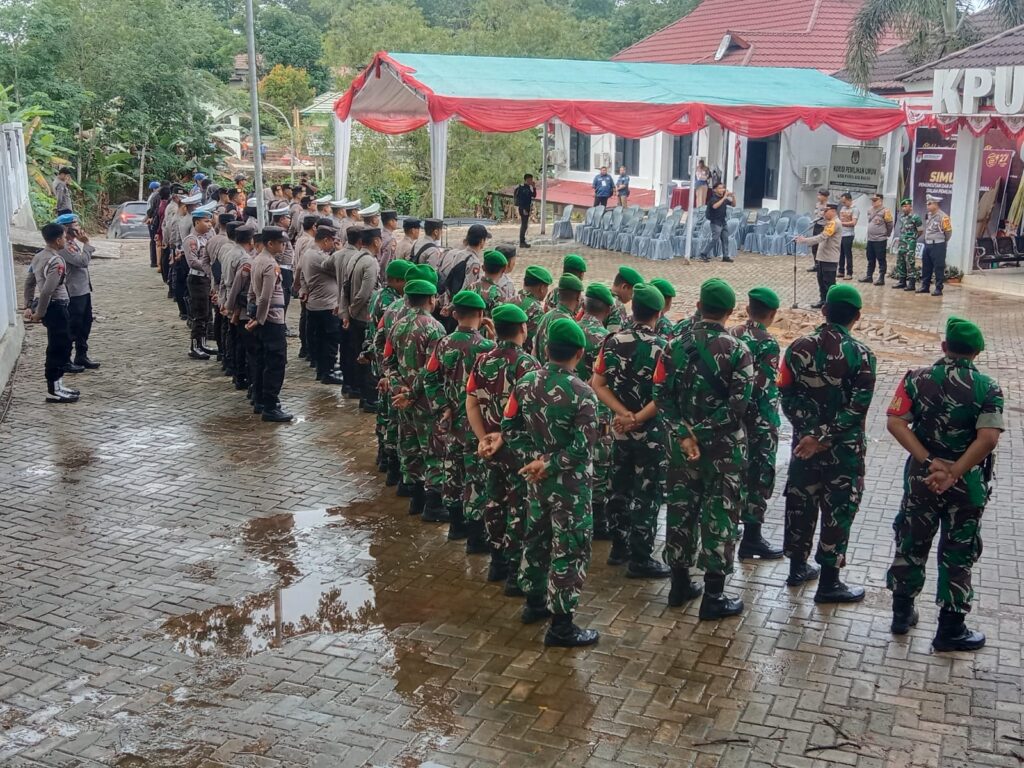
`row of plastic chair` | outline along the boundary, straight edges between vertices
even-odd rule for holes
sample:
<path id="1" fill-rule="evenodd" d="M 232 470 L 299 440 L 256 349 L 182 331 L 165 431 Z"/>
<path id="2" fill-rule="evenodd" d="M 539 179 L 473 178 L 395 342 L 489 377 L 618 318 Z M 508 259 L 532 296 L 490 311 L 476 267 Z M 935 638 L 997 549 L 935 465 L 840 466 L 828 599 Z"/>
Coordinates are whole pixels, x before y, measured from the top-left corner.
<path id="1" fill-rule="evenodd" d="M 795 253 L 799 255 L 808 253 L 808 246 L 796 243 L 795 238 L 799 235 L 810 235 L 812 218 L 808 214 L 798 215 L 793 211 L 776 211 L 768 212 L 762 209 L 753 223 L 747 225 L 742 236 L 742 250 L 769 255 L 791 255 Z"/>

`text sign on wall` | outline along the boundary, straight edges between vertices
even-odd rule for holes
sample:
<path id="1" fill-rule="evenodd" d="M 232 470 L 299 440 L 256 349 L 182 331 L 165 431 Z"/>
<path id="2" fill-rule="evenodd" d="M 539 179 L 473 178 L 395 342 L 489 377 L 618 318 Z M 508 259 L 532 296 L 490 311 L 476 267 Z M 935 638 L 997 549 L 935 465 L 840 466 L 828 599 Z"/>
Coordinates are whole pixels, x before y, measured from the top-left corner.
<path id="1" fill-rule="evenodd" d="M 962 115 L 978 115 L 981 102 L 989 98 L 996 113 L 1002 115 L 1019 115 L 1024 113 L 1024 66 L 1004 66 L 992 68 L 938 69 L 934 71 L 932 111 L 937 114 Z"/>
<path id="2" fill-rule="evenodd" d="M 882 182 L 882 149 L 877 147 L 851 146 L 832 146 L 831 152 L 828 187 L 837 190 L 872 194 L 880 190 Z"/>

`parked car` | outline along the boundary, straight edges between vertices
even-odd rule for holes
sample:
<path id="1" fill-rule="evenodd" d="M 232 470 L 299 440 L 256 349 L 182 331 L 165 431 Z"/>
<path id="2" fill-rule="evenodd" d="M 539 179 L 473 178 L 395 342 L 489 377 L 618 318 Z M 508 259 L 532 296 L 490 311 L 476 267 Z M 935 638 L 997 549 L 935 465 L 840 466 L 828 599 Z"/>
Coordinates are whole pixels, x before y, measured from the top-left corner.
<path id="1" fill-rule="evenodd" d="M 127 201 L 118 206 L 108 228 L 107 237 L 111 239 L 149 238 L 149 229 L 146 223 L 147 201 Z"/>

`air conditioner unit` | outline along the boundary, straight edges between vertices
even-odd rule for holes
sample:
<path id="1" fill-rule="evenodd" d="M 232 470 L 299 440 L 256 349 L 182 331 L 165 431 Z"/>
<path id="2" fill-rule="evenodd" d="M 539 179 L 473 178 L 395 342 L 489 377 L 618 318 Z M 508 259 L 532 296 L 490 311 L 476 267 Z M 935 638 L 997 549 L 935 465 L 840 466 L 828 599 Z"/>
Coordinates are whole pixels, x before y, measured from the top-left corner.
<path id="1" fill-rule="evenodd" d="M 612 163 L 612 156 L 608 153 L 595 153 L 593 156 L 593 168 L 610 167 Z"/>
<path id="2" fill-rule="evenodd" d="M 547 161 L 550 166 L 562 166 L 566 165 L 566 156 L 564 151 L 560 149 L 549 149 L 547 155 Z"/>
<path id="3" fill-rule="evenodd" d="M 827 181 L 828 171 L 828 166 L 804 166 L 802 175 L 803 181 L 803 186 L 807 187 L 811 187 L 815 186 L 819 187 L 825 185 Z"/>

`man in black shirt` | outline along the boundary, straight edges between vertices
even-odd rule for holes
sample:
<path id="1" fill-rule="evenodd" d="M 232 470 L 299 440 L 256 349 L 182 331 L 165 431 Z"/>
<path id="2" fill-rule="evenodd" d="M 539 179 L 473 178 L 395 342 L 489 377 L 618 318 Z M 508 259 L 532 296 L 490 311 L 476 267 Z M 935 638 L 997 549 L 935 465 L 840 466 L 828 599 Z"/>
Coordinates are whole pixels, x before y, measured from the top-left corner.
<path id="1" fill-rule="evenodd" d="M 708 199 L 706 209 L 706 218 L 711 228 L 711 237 L 697 258 L 702 261 L 710 261 L 709 255 L 716 243 L 720 244 L 723 262 L 731 262 L 727 223 L 727 208 L 729 204 L 736 206 L 735 195 L 727 191 L 725 185 L 719 181 L 714 187 Z"/>
<path id="2" fill-rule="evenodd" d="M 537 194 L 533 175 L 528 173 L 524 175 L 523 183 L 515 188 L 513 195 L 520 219 L 519 246 L 528 249 L 530 245 L 526 242 L 525 237 L 531 213 L 533 201 Z"/>

